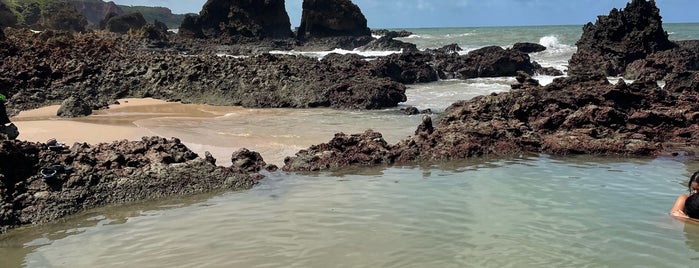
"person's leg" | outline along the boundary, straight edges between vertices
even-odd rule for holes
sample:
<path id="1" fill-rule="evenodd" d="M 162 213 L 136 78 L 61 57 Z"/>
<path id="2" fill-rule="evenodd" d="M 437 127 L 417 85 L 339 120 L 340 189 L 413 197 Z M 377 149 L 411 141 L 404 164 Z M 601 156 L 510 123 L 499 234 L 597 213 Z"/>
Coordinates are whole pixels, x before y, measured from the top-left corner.
<path id="1" fill-rule="evenodd" d="M 0 100 L 0 125 L 4 125 L 3 126 L 6 124 L 11 123 L 11 122 L 8 116 L 4 105 L 4 101 Z"/>

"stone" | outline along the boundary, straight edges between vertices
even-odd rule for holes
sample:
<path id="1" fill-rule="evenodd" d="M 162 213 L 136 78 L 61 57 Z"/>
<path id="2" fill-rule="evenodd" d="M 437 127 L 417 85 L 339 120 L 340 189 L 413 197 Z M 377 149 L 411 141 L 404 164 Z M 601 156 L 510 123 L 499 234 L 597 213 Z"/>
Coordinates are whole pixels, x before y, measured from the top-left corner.
<path id="1" fill-rule="evenodd" d="M 75 117 L 86 116 L 92 114 L 92 109 L 90 105 L 85 102 L 82 98 L 72 96 L 62 102 L 60 107 L 57 112 L 57 116 L 62 117 Z"/>

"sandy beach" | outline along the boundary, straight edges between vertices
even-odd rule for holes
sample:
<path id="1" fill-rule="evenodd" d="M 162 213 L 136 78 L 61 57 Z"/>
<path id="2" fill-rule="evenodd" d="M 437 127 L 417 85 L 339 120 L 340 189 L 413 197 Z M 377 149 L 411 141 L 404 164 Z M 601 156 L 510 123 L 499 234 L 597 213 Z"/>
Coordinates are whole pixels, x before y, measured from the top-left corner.
<path id="1" fill-rule="evenodd" d="M 147 98 L 143 99 L 120 99 L 118 104 L 110 105 L 108 109 L 95 111 L 91 116 L 76 118 L 61 118 L 56 116 L 58 105 L 23 111 L 10 119 L 17 126 L 20 132 L 18 139 L 33 142 L 44 142 L 53 138 L 68 145 L 84 142 L 91 144 L 106 143 L 118 140 L 139 140 L 144 136 L 157 136 L 157 134 L 145 128 L 139 127 L 135 122 L 139 120 L 158 118 L 212 118 L 224 115 L 237 107 L 222 107 L 202 105 L 175 103 L 154 99 Z M 238 148 L 220 148 L 214 154 L 220 155 L 217 159 L 223 155 L 230 156 L 231 151 Z M 205 152 L 200 148 L 191 148 L 198 153 Z"/>

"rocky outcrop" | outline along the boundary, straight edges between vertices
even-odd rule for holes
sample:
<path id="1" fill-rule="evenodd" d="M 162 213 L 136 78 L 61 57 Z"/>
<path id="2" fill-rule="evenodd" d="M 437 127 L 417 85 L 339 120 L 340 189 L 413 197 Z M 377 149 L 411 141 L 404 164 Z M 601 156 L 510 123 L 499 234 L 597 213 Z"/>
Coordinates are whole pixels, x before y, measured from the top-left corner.
<path id="1" fill-rule="evenodd" d="M 569 74 L 574 75 L 580 74 L 599 73 L 609 76 L 624 75 L 627 65 L 637 60 L 646 58 L 648 55 L 673 48 L 675 45 L 668 40 L 668 36 L 662 26 L 661 17 L 654 1 L 638 0 L 633 0 L 622 10 L 612 9 L 608 16 L 600 16 L 595 24 L 589 23 L 584 26 L 581 39 L 576 43 L 578 50 L 569 61 Z"/>
<path id="2" fill-rule="evenodd" d="M 482 77 L 516 76 L 519 70 L 531 74 L 535 73 L 536 67 L 531 61 L 528 55 L 517 50 L 511 49 L 506 49 L 496 46 L 489 46 L 469 52 L 468 54 L 460 56 L 457 54 L 444 54 L 436 56 L 436 63 L 440 78 L 445 79 L 464 79 Z"/>
<path id="3" fill-rule="evenodd" d="M 56 104 L 71 96 L 79 96 L 93 108 L 108 105 L 118 98 L 129 97 L 152 97 L 161 99 L 218 105 L 241 105 L 247 107 L 291 107 L 295 108 L 326 107 L 345 109 L 378 109 L 395 106 L 406 99 L 404 85 L 386 78 L 374 76 L 368 70 L 347 64 L 351 62 L 366 66 L 366 60 L 353 60 L 351 55 L 321 60 L 298 56 L 264 54 L 247 58 L 225 57 L 213 55 L 193 55 L 133 50 L 129 49 L 129 44 L 117 42 L 113 39 L 104 39 L 92 34 L 74 34 L 48 31 L 37 35 L 26 31 L 12 30 L 13 34 L 24 34 L 42 41 L 11 43 L 13 49 L 3 52 L 4 61 L 0 65 L 6 71 L 0 74 L 0 86 L 13 93 L 7 108 L 12 110 L 37 108 L 42 105 Z"/>
<path id="4" fill-rule="evenodd" d="M 330 50 L 337 48 L 348 49 L 352 49 L 366 45 L 373 40 L 370 29 L 367 26 L 367 21 L 359 7 L 349 0 L 304 0 L 301 22 L 297 32 L 297 39 L 301 41 L 304 45 L 313 49 Z"/>
<path id="5" fill-rule="evenodd" d="M 678 153 L 696 155 L 699 151 L 699 109 L 695 104 L 699 96 L 699 77 L 696 72 L 678 74 L 671 76 L 664 90 L 658 87 L 655 81 L 639 80 L 631 84 L 620 81 L 615 84 L 609 83 L 604 75 L 559 78 L 547 86 L 542 86 L 521 71 L 518 80 L 522 83 L 510 92 L 477 97 L 470 100 L 454 103 L 442 114 L 438 124 L 433 127 L 429 115 L 425 117 L 413 136 L 394 145 L 385 145 L 378 134 L 372 134 L 370 138 L 360 138 L 368 135 L 352 135 L 353 139 L 347 139 L 342 133 L 329 143 L 315 146 L 285 160 L 284 170 L 314 170 L 331 169 L 354 165 L 408 163 L 436 161 L 474 157 L 503 157 L 534 153 L 543 153 L 557 155 L 584 154 L 606 156 L 654 156 Z M 369 140 L 382 146 L 371 145 Z M 327 163 L 343 163 L 335 166 Z"/>
<path id="6" fill-rule="evenodd" d="M 313 38 L 345 36 L 352 36 L 356 37 L 363 36 L 371 36 L 371 32 L 367 25 L 367 21 L 359 7 L 349 0 L 304 0 L 301 23 L 298 29 L 297 38 L 303 40 Z"/>
<path id="7" fill-rule="evenodd" d="M 385 141 L 380 133 L 368 130 L 362 134 L 347 135 L 343 133 L 339 133 L 328 143 L 311 146 L 309 149 L 298 152 L 295 157 L 285 157 L 283 170 L 288 171 L 316 171 L 337 169 L 342 167 L 353 166 L 373 166 L 383 163 L 391 162 L 390 153 L 393 147 Z"/>
<path id="8" fill-rule="evenodd" d="M 190 150 L 177 139 L 167 139 L 155 137 L 144 138 L 140 141 L 122 141 L 94 145 L 75 143 L 70 148 L 53 140 L 46 144 L 17 141 L 0 141 L 0 233 L 17 226 L 48 222 L 84 210 L 110 204 L 118 204 L 153 199 L 202 193 L 220 189 L 249 189 L 263 176 L 258 173 L 266 164 L 253 152 L 237 153 L 233 155 L 241 165 L 226 167 L 216 166 L 212 157 L 202 158 Z"/>
<path id="9" fill-rule="evenodd" d="M 104 21 L 100 22 L 100 26 L 109 31 L 122 34 L 125 34 L 129 32 L 129 30 L 135 30 L 143 28 L 147 23 L 145 19 L 141 13 L 134 13 L 118 15 L 114 13 L 110 13 L 107 17 L 105 17 Z"/>
<path id="10" fill-rule="evenodd" d="M 258 39 L 267 38 L 288 38 L 292 36 L 290 21 L 285 8 L 284 0 L 269 0 L 265 1 L 247 0 L 208 0 L 204 5 L 202 10 L 198 16 L 187 16 L 180 27 L 180 33 L 185 36 L 201 38 L 233 39 L 238 40 L 248 38 Z"/>

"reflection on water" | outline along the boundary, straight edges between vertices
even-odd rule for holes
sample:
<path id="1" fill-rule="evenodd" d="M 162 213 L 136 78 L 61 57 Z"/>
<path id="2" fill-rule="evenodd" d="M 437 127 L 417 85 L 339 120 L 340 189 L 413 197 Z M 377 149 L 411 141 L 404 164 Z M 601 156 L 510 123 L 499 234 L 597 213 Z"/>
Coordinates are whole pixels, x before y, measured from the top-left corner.
<path id="1" fill-rule="evenodd" d="M 683 192 L 685 179 L 699 166 L 694 163 L 663 159 L 600 159 L 581 157 L 562 159 L 541 156 L 521 159 L 459 161 L 432 166 L 376 168 L 306 175 L 298 174 L 272 173 L 251 191 L 222 193 L 185 200 L 175 200 L 131 206 L 100 209 L 54 224 L 16 230 L 2 237 L 0 255 L 8 256 L 12 264 L 24 263 L 29 267 L 121 267 L 134 266 L 157 267 L 448 267 L 553 267 L 688 267 L 699 255 L 697 250 L 698 226 L 681 222 L 668 216 L 667 211 L 678 194 Z"/>

